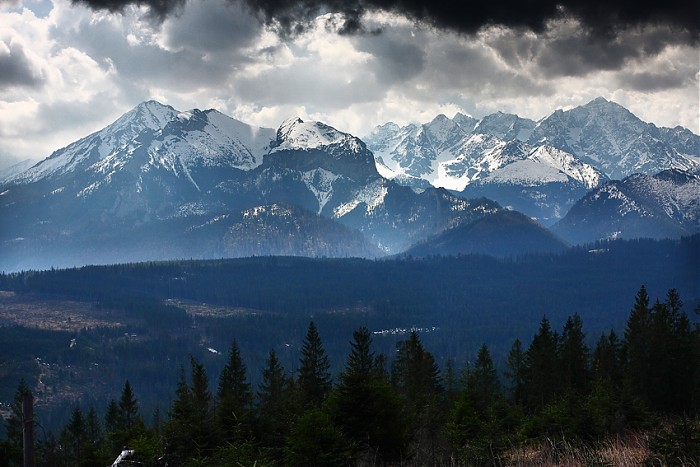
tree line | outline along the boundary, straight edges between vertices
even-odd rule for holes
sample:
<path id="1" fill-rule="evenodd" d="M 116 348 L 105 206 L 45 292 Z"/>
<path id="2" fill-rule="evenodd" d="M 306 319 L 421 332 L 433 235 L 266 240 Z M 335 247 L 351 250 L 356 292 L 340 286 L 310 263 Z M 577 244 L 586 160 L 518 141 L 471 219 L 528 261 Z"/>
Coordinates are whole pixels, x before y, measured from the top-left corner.
<path id="1" fill-rule="evenodd" d="M 700 325 L 691 322 L 675 289 L 669 290 L 664 301 L 651 302 L 645 287 L 639 289 L 622 335 L 606 332 L 589 348 L 581 319 L 576 313 L 567 319 L 560 333 L 554 330 L 545 316 L 528 346 L 516 339 L 505 362 L 497 367 L 486 344 L 482 345 L 474 361 L 459 369 L 450 360 L 441 370 L 416 331 L 397 343 L 393 359 L 373 351 L 371 332 L 364 326 L 354 332 L 342 371 L 335 380 L 316 324 L 310 321 L 300 353 L 298 369 L 292 374 L 284 369 L 275 351 L 270 351 L 259 384 L 253 388 L 236 340 L 231 345 L 225 366 L 214 384 L 202 363 L 193 357 L 180 367 L 174 398 L 165 414 L 157 410 L 147 422 L 128 380 L 118 400 L 111 400 L 102 418 L 92 406 L 85 412 L 76 405 L 66 426 L 57 435 L 49 434 L 38 444 L 39 465 L 64 466 L 100 466 L 110 464 L 126 445 L 135 451 L 132 460 L 145 465 L 364 465 L 413 463 L 417 465 L 505 465 L 507 452 L 515 446 L 544 437 L 590 441 L 652 427 L 662 418 L 678 420 L 668 434 L 653 445 L 653 454 L 668 464 L 700 461 Z M 30 388 L 20 382 L 12 415 L 6 422 L 6 438 L 0 442 L 0 465 L 21 465 L 21 396 Z"/>

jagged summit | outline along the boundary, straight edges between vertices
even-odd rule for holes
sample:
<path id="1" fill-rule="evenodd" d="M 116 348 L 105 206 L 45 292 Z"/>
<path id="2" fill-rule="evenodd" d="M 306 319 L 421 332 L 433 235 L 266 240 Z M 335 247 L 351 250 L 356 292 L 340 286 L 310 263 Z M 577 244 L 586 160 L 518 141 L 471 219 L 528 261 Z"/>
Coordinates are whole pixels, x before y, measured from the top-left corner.
<path id="1" fill-rule="evenodd" d="M 496 112 L 477 120 L 459 113 L 451 120 L 440 114 L 428 123 L 401 127 L 395 124 L 387 124 L 377 127 L 366 139 L 369 147 L 375 154 L 384 175 L 415 187 L 419 186 L 416 180 L 458 191 L 468 190 L 470 196 L 489 196 L 505 205 L 514 206 L 544 222 L 555 221 L 563 216 L 578 198 L 607 179 L 622 178 L 636 172 L 651 174 L 674 168 L 691 172 L 700 170 L 700 137 L 683 128 L 667 129 L 643 122 L 619 104 L 601 97 L 569 110 L 559 109 L 537 122 L 510 113 Z M 527 188 L 518 192 L 518 187 Z"/>
<path id="2" fill-rule="evenodd" d="M 620 179 L 638 172 L 652 174 L 671 168 L 678 168 L 684 170 L 693 170 L 700 166 L 695 158 L 700 144 L 700 137 L 689 132 L 660 128 L 651 123 L 644 122 L 624 107 L 614 102 L 602 98 L 598 98 L 586 104 L 569 110 L 558 110 L 538 123 L 529 140 L 530 144 L 549 144 L 567 152 L 596 167 L 612 179 Z"/>

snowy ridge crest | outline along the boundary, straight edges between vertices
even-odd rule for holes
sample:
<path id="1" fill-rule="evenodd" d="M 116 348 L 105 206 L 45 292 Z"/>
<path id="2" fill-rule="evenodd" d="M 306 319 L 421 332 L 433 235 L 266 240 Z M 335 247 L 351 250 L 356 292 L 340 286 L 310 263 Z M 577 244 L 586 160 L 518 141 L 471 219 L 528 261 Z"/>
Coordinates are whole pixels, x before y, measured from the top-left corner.
<path id="1" fill-rule="evenodd" d="M 362 142 L 348 133 L 344 133 L 326 124 L 319 122 L 306 122 L 297 116 L 284 121 L 277 131 L 277 138 L 274 147 L 271 152 L 290 149 L 295 150 L 324 149 L 333 146 L 341 146 L 354 152 L 361 152 L 364 148 Z"/>
<path id="2" fill-rule="evenodd" d="M 529 170 L 526 179 L 534 183 L 537 174 L 532 173 L 536 164 L 542 163 L 543 180 L 548 180 L 557 171 L 591 188 L 599 185 L 599 179 L 619 179 L 638 172 L 650 174 L 673 168 L 694 172 L 700 170 L 700 136 L 680 127 L 674 129 L 662 128 L 642 121 L 622 106 L 599 97 L 585 105 L 569 110 L 557 110 L 538 122 L 498 111 L 479 120 L 457 113 L 452 120 L 440 114 L 430 123 L 400 127 L 391 122 L 375 128 L 365 139 L 369 147 L 390 171 L 393 178 L 399 175 L 408 175 L 426 180 L 434 186 L 460 190 L 476 178 L 485 178 L 492 171 L 505 166 L 509 156 L 497 154 L 503 149 L 502 142 L 520 142 L 529 144 L 528 153 L 534 148 L 545 146 L 544 151 L 554 156 L 552 147 L 570 156 L 556 156 L 557 164 L 552 166 L 551 161 L 532 156 L 527 164 Z M 587 168 L 574 168 L 584 163 Z M 523 156 L 509 161 L 523 160 Z"/>
<path id="3" fill-rule="evenodd" d="M 250 170 L 260 165 L 274 138 L 274 130 L 253 127 L 233 119 L 215 110 L 201 111 L 197 109 L 183 112 L 151 100 L 140 104 L 103 129 L 56 151 L 52 155 L 29 168 L 7 178 L 4 182 L 30 183 L 45 179 L 52 179 L 73 173 L 89 173 L 92 178 L 101 175 L 106 179 L 93 182 L 91 188 L 82 193 L 91 193 L 95 188 L 110 182 L 112 175 L 121 170 L 147 172 L 152 170 L 165 169 L 178 176 L 184 176 L 197 186 L 188 171 L 195 167 L 232 167 L 243 170 Z"/>

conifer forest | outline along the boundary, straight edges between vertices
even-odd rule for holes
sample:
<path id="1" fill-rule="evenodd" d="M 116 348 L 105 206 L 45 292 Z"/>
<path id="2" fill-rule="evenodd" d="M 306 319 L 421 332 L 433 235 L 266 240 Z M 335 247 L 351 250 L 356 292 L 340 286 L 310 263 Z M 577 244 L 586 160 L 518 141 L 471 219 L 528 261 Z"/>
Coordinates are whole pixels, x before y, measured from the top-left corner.
<path id="1" fill-rule="evenodd" d="M 0 276 L 4 314 L 19 302 L 28 310 L 71 304 L 72 320 L 52 329 L 4 323 L 0 326 L 4 393 L 15 402 L 6 407 L 4 432 L 0 440 L 0 466 L 22 466 L 22 396 L 30 390 L 36 396 L 36 466 L 106 466 L 127 451 L 123 465 L 167 466 L 338 465 L 424 465 L 447 466 L 500 465 L 699 465 L 700 453 L 700 307 L 693 297 L 694 268 L 669 270 L 652 258 L 677 254 L 677 243 L 614 242 L 599 246 L 605 253 L 573 250 L 565 254 L 503 260 L 481 257 L 410 259 L 385 261 L 258 258 L 212 262 L 172 262 L 15 273 Z M 620 269 L 615 281 L 596 279 L 601 268 Z M 517 286 L 509 284 L 509 275 L 521 277 Z M 575 281 L 588 287 L 564 288 Z"/>

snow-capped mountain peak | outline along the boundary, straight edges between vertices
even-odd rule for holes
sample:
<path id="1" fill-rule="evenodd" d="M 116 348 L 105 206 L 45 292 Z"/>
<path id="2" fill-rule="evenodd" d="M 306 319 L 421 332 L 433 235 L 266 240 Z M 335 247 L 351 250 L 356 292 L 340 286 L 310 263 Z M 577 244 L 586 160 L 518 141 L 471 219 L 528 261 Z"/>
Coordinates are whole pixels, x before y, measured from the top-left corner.
<path id="1" fill-rule="evenodd" d="M 108 174 L 127 166 L 127 162 L 145 151 L 147 155 L 140 156 L 141 170 L 147 170 L 150 163 L 162 167 L 169 167 L 172 172 L 176 171 L 175 167 L 201 165 L 206 167 L 223 166 L 249 170 L 259 165 L 274 138 L 274 130 L 252 127 L 212 109 L 204 111 L 196 109 L 182 112 L 156 101 L 146 101 L 127 112 L 110 125 L 57 151 L 37 164 L 5 181 L 20 183 L 29 183 L 45 179 L 53 179 L 66 174 L 88 171 Z"/>
<path id="2" fill-rule="evenodd" d="M 156 129 L 162 128 L 170 121 L 180 113 L 170 105 L 166 105 L 154 100 L 150 100 L 141 103 L 118 119 L 109 128 L 114 131 L 129 125 L 138 124 L 142 124 L 145 128 Z"/>
<path id="3" fill-rule="evenodd" d="M 164 105 L 154 101 L 148 101 L 140 104 L 106 127 L 57 151 L 27 170 L 15 176 L 12 181 L 23 183 L 33 182 L 46 178 L 53 178 L 88 166 L 112 154 L 125 146 L 145 130 L 159 130 L 165 127 L 167 123 L 176 118 L 179 112 L 170 106 Z"/>
<path id="4" fill-rule="evenodd" d="M 341 145 L 349 148 L 354 152 L 358 152 L 363 149 L 364 144 L 358 139 L 347 133 L 344 133 L 322 122 L 306 122 L 298 117 L 285 120 L 277 131 L 277 137 L 273 151 L 277 151 L 287 149 L 318 149 Z"/>
<path id="5" fill-rule="evenodd" d="M 374 155 L 367 148 L 364 142 L 350 134 L 342 132 L 325 123 L 313 121 L 306 122 L 300 118 L 296 117 L 284 121 L 277 131 L 275 140 L 272 144 L 272 148 L 265 157 L 266 166 L 279 168 L 284 167 L 305 172 L 323 169 L 325 174 L 323 178 L 342 176 L 355 180 L 363 180 L 379 176 L 376 169 Z M 327 188 L 319 188 L 320 192 Z"/>
<path id="6" fill-rule="evenodd" d="M 499 111 L 493 114 L 487 115 L 476 124 L 473 131 L 475 133 L 488 134 L 502 139 L 511 140 L 516 139 L 520 141 L 527 141 L 535 127 L 535 122 L 531 120 L 522 118 L 514 114 L 504 113 Z"/>
<path id="7" fill-rule="evenodd" d="M 650 123 L 645 123 L 621 105 L 602 98 L 598 98 L 586 104 L 569 110 L 558 110 L 538 123 L 529 140 L 530 144 L 549 144 L 574 155 L 586 162 L 592 164 L 612 179 L 619 179 L 640 171 L 649 174 L 672 168 L 679 168 L 683 170 L 696 170 L 700 166 L 697 159 L 700 137 L 689 132 L 659 128 Z"/>
<path id="8" fill-rule="evenodd" d="M 453 118 L 453 121 L 459 125 L 464 131 L 469 133 L 473 131 L 478 122 L 478 120 L 473 117 L 469 115 L 464 114 L 458 111 Z"/>

